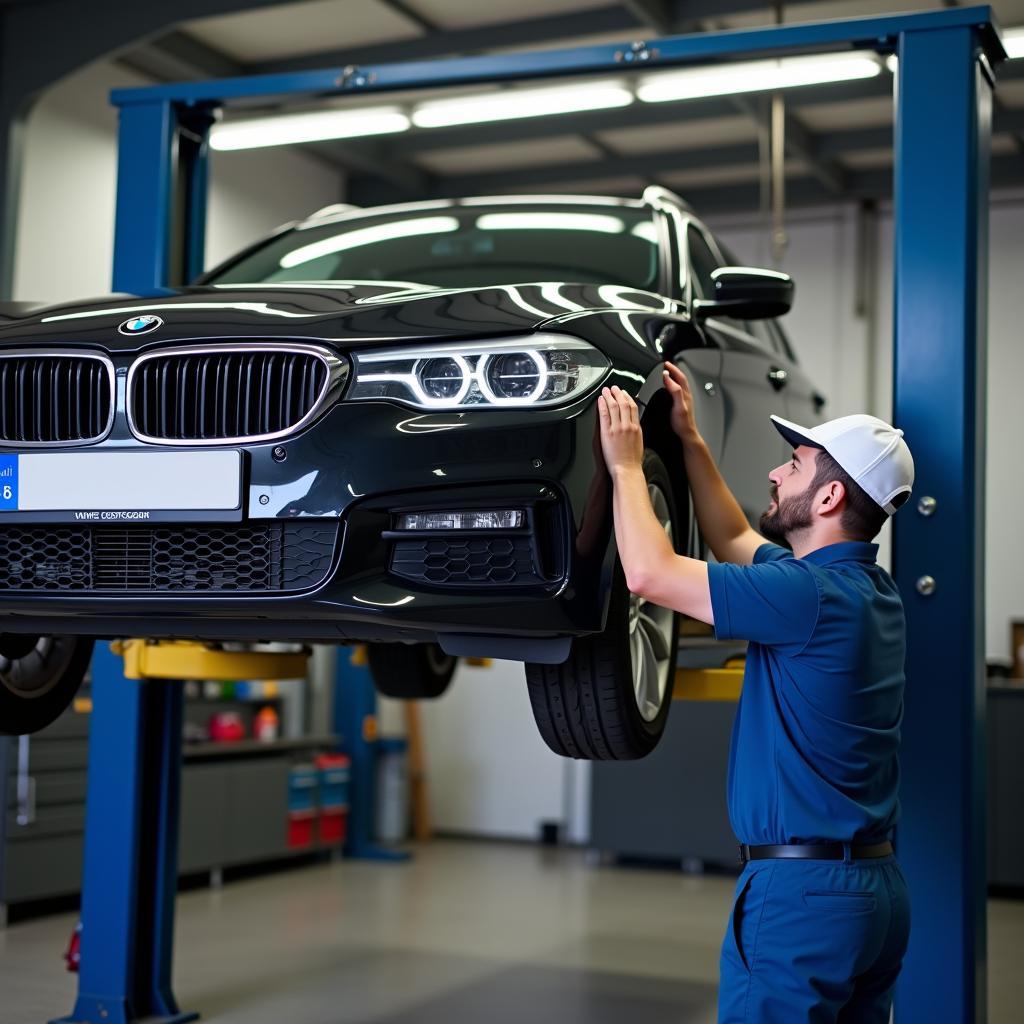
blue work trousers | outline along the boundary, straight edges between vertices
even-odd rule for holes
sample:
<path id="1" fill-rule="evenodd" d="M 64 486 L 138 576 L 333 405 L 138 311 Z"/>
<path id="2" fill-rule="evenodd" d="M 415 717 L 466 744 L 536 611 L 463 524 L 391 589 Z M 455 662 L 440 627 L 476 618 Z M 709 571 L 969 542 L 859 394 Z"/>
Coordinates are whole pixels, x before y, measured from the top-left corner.
<path id="1" fill-rule="evenodd" d="M 738 879 L 734 903 L 722 949 L 718 1018 L 719 1024 L 889 1024 L 893 990 L 905 954 L 910 930 L 910 907 L 906 881 L 893 855 L 885 858 L 841 861 L 776 859 L 749 861 Z"/>

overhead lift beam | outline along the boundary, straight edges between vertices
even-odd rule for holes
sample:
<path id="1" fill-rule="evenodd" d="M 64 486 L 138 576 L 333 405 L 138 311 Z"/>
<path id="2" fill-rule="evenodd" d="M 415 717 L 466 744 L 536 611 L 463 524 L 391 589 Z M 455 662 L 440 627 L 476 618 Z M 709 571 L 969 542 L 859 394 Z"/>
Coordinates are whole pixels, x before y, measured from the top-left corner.
<path id="1" fill-rule="evenodd" d="M 207 134 L 215 109 L 254 97 L 282 100 L 489 82 L 506 82 L 865 48 L 899 56 L 896 122 L 894 416 L 915 451 L 919 504 L 894 521 L 894 572 L 905 601 L 909 638 L 903 756 L 904 821 L 897 833 L 898 852 L 916 898 L 914 933 L 897 995 L 898 1024 L 985 1020 L 985 889 L 983 761 L 983 556 L 985 310 L 988 290 L 985 262 L 991 93 L 990 64 L 1005 57 L 988 7 L 664 38 L 647 43 L 650 59 L 640 62 L 630 46 L 588 46 L 575 49 L 241 78 L 115 92 L 121 123 L 113 285 L 119 291 L 154 293 L 201 270 L 205 217 Z M 140 799 L 175 800 L 164 775 L 145 770 L 149 759 L 166 768 L 175 710 L 108 686 L 94 701 L 84 888 L 83 976 L 103 979 L 109 989 L 81 994 L 75 1020 L 92 1024 L 128 1024 L 135 1005 L 177 1020 L 169 987 L 173 899 L 164 898 L 159 915 L 143 914 L 127 939 L 110 919 L 110 903 L 124 916 L 136 894 L 134 872 L 110 871 L 105 858 L 131 866 L 97 831 L 96 805 L 102 807 L 109 788 Z M 140 780 L 156 778 L 146 794 L 125 785 L 138 771 Z M 133 957 L 148 969 L 129 977 L 123 967 Z M 143 824 L 136 813 L 131 819 L 134 850 Z M 162 730 L 164 741 L 147 746 L 143 739 Z M 194 141 L 180 148 L 183 131 Z M 187 196 L 176 208 L 171 196 Z M 170 887 L 164 858 L 163 884 Z"/>

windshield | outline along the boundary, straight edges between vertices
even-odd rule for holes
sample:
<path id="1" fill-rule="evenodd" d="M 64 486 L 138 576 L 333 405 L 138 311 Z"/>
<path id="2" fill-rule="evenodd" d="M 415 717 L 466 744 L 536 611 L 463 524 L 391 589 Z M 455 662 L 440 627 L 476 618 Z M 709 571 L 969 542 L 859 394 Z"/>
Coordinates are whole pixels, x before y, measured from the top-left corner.
<path id="1" fill-rule="evenodd" d="M 206 284 L 233 284 L 332 281 L 395 282 L 454 288 L 549 281 L 620 285 L 657 291 L 659 265 L 656 226 L 649 209 L 599 205 L 497 204 L 410 210 L 354 217 L 286 232 L 207 279 Z"/>

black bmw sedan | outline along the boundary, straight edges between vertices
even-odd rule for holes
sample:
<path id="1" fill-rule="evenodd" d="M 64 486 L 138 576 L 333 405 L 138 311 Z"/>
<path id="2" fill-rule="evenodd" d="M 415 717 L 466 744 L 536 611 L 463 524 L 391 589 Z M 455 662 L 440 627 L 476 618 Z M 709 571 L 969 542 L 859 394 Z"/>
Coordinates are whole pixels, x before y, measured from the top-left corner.
<path id="1" fill-rule="evenodd" d="M 615 552 L 609 479 L 602 462 L 595 401 L 602 385 L 615 383 L 635 397 L 642 412 L 650 502 L 679 552 L 701 556 L 679 445 L 670 429 L 661 362 L 673 359 L 690 377 L 701 429 L 749 517 L 756 521 L 767 494 L 766 472 L 784 457 L 768 413 L 817 423 L 821 404 L 775 321 L 792 303 L 792 281 L 782 273 L 738 266 L 683 202 L 664 189 L 650 188 L 641 199 L 519 196 L 438 201 L 370 209 L 333 207 L 276 232 L 181 290 L 11 311 L 0 326 L 0 732 L 41 729 L 67 706 L 85 669 L 94 638 L 133 636 L 228 641 L 367 642 L 375 683 L 392 697 L 429 697 L 444 691 L 459 655 L 522 660 L 538 727 L 553 751 L 577 758 L 622 759 L 643 756 L 658 742 L 670 708 L 680 616 L 629 593 Z"/>

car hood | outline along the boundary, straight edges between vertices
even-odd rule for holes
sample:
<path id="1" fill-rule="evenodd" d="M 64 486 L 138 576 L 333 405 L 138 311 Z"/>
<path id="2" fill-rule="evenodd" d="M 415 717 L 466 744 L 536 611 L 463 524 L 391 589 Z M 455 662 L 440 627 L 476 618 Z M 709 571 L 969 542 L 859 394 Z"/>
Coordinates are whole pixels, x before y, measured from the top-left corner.
<path id="1" fill-rule="evenodd" d="M 654 293 L 620 286 L 549 282 L 464 289 L 441 289 L 390 283 L 344 283 L 280 286 L 255 285 L 188 287 L 150 296 L 119 295 L 43 308 L 27 308 L 23 302 L 0 311 L 0 346 L 45 342 L 64 346 L 93 345 L 125 352 L 157 344 L 201 338 L 257 340 L 261 338 L 323 339 L 350 347 L 387 341 L 505 334 L 530 330 L 584 313 L 606 310 L 667 311 L 671 303 Z M 120 324 L 143 315 L 157 315 L 164 323 L 144 335 L 128 336 L 118 332 Z"/>

